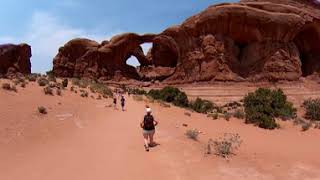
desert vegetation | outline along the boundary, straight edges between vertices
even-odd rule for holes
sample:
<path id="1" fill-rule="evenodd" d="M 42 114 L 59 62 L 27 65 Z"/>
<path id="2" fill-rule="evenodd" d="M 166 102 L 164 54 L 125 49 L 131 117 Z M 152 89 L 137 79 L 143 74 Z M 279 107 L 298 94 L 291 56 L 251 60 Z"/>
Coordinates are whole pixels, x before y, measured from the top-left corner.
<path id="1" fill-rule="evenodd" d="M 239 134 L 227 133 L 225 133 L 223 137 L 220 137 L 214 140 L 213 139 L 209 139 L 207 146 L 207 154 L 214 154 L 220 157 L 227 158 L 235 154 L 235 151 L 239 149 L 242 143 L 242 142 L 241 138 Z"/>
<path id="2" fill-rule="evenodd" d="M 198 130 L 196 129 L 188 129 L 185 134 L 187 137 L 193 140 L 198 140 L 198 135 L 200 134 Z"/>
<path id="3" fill-rule="evenodd" d="M 2 89 L 9 91 L 17 92 L 17 89 L 15 85 L 11 85 L 10 83 L 3 83 L 2 85 Z"/>
<path id="4" fill-rule="evenodd" d="M 275 118 L 280 118 L 285 119 L 294 118 L 296 115 L 296 110 L 291 103 L 287 101 L 287 98 L 281 89 L 275 90 L 260 88 L 254 92 L 247 95 L 244 99 L 244 103 L 246 123 L 254 124 L 262 128 L 269 129 L 274 129 L 278 127 Z"/>
<path id="5" fill-rule="evenodd" d="M 320 121 L 320 100 L 319 98 L 317 99 L 309 99 L 304 101 L 303 106 L 305 109 L 305 117 L 310 120 L 316 121 Z"/>
<path id="6" fill-rule="evenodd" d="M 47 114 L 47 111 L 45 107 L 43 106 L 39 106 L 38 108 L 38 112 L 41 114 Z"/>

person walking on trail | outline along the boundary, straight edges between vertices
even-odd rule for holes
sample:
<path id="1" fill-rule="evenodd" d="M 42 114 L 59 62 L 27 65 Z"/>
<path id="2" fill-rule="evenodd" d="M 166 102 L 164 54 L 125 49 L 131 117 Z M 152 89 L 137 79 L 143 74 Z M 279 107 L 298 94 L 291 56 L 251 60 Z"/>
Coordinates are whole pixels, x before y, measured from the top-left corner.
<path id="1" fill-rule="evenodd" d="M 113 98 L 114 109 L 118 108 L 117 107 L 117 97 L 115 95 Z"/>
<path id="2" fill-rule="evenodd" d="M 146 110 L 146 115 L 145 115 L 143 120 L 140 124 L 141 128 L 143 129 L 144 145 L 146 151 L 149 151 L 149 147 L 155 146 L 156 145 L 153 138 L 155 133 L 155 128 L 158 124 L 158 122 L 156 121 L 151 113 L 152 112 L 150 107 L 147 107 Z M 148 142 L 149 139 L 149 144 Z"/>
<path id="3" fill-rule="evenodd" d="M 125 111 L 124 106 L 125 108 L 125 99 L 123 95 L 121 97 L 121 103 L 122 111 Z"/>

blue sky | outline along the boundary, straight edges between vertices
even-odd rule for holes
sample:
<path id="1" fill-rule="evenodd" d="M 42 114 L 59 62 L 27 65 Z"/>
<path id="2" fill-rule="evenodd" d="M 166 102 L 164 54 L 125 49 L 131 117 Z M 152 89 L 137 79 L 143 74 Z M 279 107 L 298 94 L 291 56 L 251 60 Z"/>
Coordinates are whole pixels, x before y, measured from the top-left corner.
<path id="1" fill-rule="evenodd" d="M 77 37 L 83 37 L 93 39 L 99 42 L 106 39 L 110 39 L 114 35 L 125 32 L 135 32 L 140 34 L 147 33 L 158 33 L 170 26 L 181 23 L 187 18 L 199 12 L 212 4 L 224 2 L 233 0 L 163 0 L 159 1 L 141 0 L 89 0 L 2 0 L 0 8 L 0 44 L 7 43 L 17 43 L 26 42 L 32 46 L 32 72 L 44 72 L 52 68 L 52 59 L 57 54 L 58 48 L 70 40 Z M 151 44 L 146 44 L 142 46 L 146 52 L 150 48 Z M 127 62 L 134 65 L 137 64 L 134 58 L 132 58 Z"/>

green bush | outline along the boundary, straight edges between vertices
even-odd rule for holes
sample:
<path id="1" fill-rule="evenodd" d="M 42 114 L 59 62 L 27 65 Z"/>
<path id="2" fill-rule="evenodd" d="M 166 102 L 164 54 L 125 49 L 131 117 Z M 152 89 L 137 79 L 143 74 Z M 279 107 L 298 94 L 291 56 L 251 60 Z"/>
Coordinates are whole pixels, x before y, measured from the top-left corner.
<path id="1" fill-rule="evenodd" d="M 244 119 L 245 118 L 245 114 L 243 110 L 239 109 L 237 109 L 233 115 L 234 117 L 240 119 Z"/>
<path id="2" fill-rule="evenodd" d="M 190 106 L 190 108 L 199 113 L 208 113 L 212 111 L 214 107 L 213 103 L 207 100 L 204 100 L 200 98 L 198 98 L 193 102 L 191 102 L 189 106 Z"/>
<path id="3" fill-rule="evenodd" d="M 154 99 L 161 100 L 167 102 L 172 103 L 176 106 L 183 107 L 188 107 L 188 102 L 189 104 L 188 98 L 185 92 L 180 91 L 178 88 L 168 86 L 160 90 L 155 90 L 153 89 L 149 91 L 147 95 L 153 98 Z"/>
<path id="4" fill-rule="evenodd" d="M 316 99 L 309 99 L 305 101 L 304 100 L 303 106 L 305 109 L 306 110 L 305 115 L 306 118 L 312 120 L 320 121 L 320 98 Z"/>
<path id="5" fill-rule="evenodd" d="M 151 89 L 147 94 L 149 96 L 153 98 L 154 99 L 161 99 L 160 92 L 160 90 Z"/>
<path id="6" fill-rule="evenodd" d="M 146 95 L 147 93 L 145 90 L 136 88 L 131 89 L 127 90 L 132 94 L 137 95 Z"/>
<path id="7" fill-rule="evenodd" d="M 274 118 L 279 117 L 283 119 L 294 118 L 296 115 L 296 110 L 291 103 L 287 101 L 287 97 L 286 97 L 281 89 L 276 90 L 272 90 L 263 88 L 260 88 L 253 93 L 249 93 L 244 99 L 244 103 L 246 118 L 246 123 L 251 123 L 257 125 L 262 128 L 269 129 L 274 129 L 278 126 Z"/>
<path id="8" fill-rule="evenodd" d="M 42 78 L 39 78 L 37 82 L 38 82 L 39 86 L 45 86 L 50 83 L 49 82 L 46 78 L 40 77 Z"/>

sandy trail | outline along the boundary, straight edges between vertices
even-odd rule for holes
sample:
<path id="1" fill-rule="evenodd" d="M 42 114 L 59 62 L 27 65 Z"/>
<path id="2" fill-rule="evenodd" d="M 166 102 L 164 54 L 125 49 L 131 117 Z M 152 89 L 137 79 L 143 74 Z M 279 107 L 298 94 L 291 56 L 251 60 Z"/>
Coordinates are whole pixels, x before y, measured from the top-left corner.
<path id="1" fill-rule="evenodd" d="M 149 152 L 144 152 L 143 141 L 139 124 L 144 114 L 145 101 L 137 102 L 128 97 L 127 104 L 128 109 L 124 112 L 104 107 L 112 102 L 105 100 L 84 99 L 76 95 L 66 91 L 63 97 L 34 96 L 40 92 L 40 87 L 30 87 L 16 94 L 0 91 L 1 102 L 0 123 L 7 128 L 1 129 L 0 180 L 36 180 L 40 179 L 53 180 L 75 179 L 82 180 L 118 179 L 122 180 L 147 179 L 189 180 L 198 179 L 202 180 L 213 179 L 275 179 L 320 179 L 320 159 L 318 155 L 320 148 L 319 138 L 320 131 L 312 129 L 304 133 L 289 123 L 282 123 L 282 129 L 271 131 L 262 130 L 245 124 L 241 120 L 233 119 L 228 122 L 224 120 L 213 121 L 202 115 L 194 113 L 189 117 L 184 115 L 185 110 L 173 107 L 165 109 L 157 104 L 151 104 L 155 116 L 160 122 L 155 139 L 160 145 L 154 148 Z M 239 133 L 244 141 L 238 153 L 228 161 L 212 155 L 205 155 L 205 147 L 208 139 L 220 136 L 226 132 Z M 204 132 L 197 141 L 188 140 L 184 134 L 186 129 L 196 128 Z M 43 104 L 49 107 L 49 114 L 43 117 L 38 115 L 35 111 L 36 105 Z M 8 136 L 13 137 L 11 141 L 3 141 L 6 131 Z M 183 123 L 187 123 L 189 127 L 182 127 Z M 10 132 L 21 132 L 14 136 Z M 13 111 L 19 106 L 19 113 Z"/>

